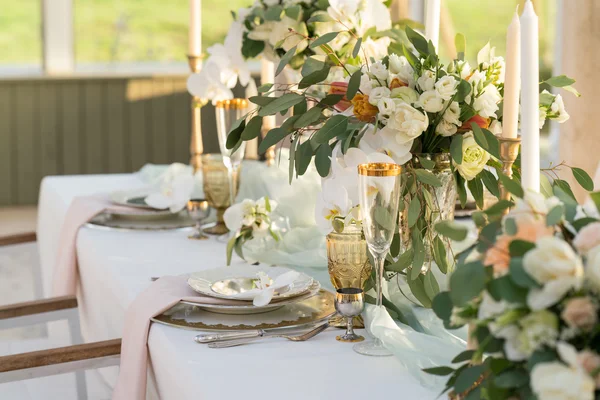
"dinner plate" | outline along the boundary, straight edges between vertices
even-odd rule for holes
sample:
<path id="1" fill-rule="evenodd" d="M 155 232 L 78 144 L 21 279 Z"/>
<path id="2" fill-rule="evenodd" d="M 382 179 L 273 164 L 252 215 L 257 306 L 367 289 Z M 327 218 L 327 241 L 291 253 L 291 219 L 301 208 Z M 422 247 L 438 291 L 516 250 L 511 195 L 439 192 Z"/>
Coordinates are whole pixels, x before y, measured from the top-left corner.
<path id="1" fill-rule="evenodd" d="M 231 331 L 265 329 L 280 329 L 300 327 L 319 323 L 328 320 L 335 312 L 333 294 L 324 290 L 320 290 L 317 295 L 295 303 L 289 304 L 267 313 L 243 315 L 221 315 L 209 312 L 199 306 L 181 302 L 158 316 L 151 318 L 153 322 L 183 329 L 209 331 Z"/>
<path id="2" fill-rule="evenodd" d="M 171 213 L 160 218 L 125 218 L 108 213 L 103 213 L 98 215 L 88 222 L 89 225 L 124 230 L 135 230 L 150 231 L 171 230 L 185 228 L 195 226 L 196 223 L 184 211 L 176 214 Z"/>
<path id="3" fill-rule="evenodd" d="M 214 305 L 200 304 L 192 302 L 182 301 L 182 303 L 197 306 L 205 310 L 213 313 L 239 315 L 260 314 L 270 312 L 279 308 L 306 300 L 319 294 L 321 287 L 319 281 L 313 281 L 312 285 L 304 293 L 294 297 L 288 297 L 273 299 L 270 303 L 263 306 L 255 306 L 251 301 L 240 301 L 233 305 Z"/>
<path id="4" fill-rule="evenodd" d="M 239 300 L 252 300 L 254 296 L 251 294 L 244 296 L 245 291 L 252 289 L 248 284 L 250 280 L 257 278 L 257 273 L 262 272 L 266 273 L 270 278 L 274 280 L 279 276 L 291 270 L 289 268 L 279 267 L 251 266 L 244 265 L 225 267 L 191 273 L 188 279 L 188 285 L 195 291 L 206 296 L 228 299 Z M 275 292 L 273 299 L 288 298 L 297 296 L 307 291 L 313 283 L 313 278 L 300 272 L 299 275 L 290 286 L 281 289 Z"/>

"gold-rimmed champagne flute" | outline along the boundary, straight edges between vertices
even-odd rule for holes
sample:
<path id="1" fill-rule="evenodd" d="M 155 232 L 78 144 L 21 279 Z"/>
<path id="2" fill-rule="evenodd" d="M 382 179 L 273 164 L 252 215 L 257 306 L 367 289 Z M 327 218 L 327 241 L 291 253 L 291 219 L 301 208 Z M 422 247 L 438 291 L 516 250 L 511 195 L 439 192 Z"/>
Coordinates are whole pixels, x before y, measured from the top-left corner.
<path id="1" fill-rule="evenodd" d="M 223 157 L 223 162 L 227 168 L 229 174 L 230 200 L 230 204 L 233 205 L 235 201 L 234 196 L 235 191 L 233 188 L 234 182 L 233 175 L 237 172 L 245 153 L 246 142 L 242 140 L 240 145 L 231 149 L 227 149 L 227 139 L 229 131 L 235 122 L 246 114 L 249 108 L 249 104 L 248 100 L 239 98 L 218 101 L 215 107 L 218 138 L 220 150 Z"/>
<path id="2" fill-rule="evenodd" d="M 391 163 L 370 163 L 358 165 L 359 182 L 358 186 L 360 207 L 362 216 L 362 226 L 367 245 L 373 257 L 376 270 L 376 288 L 377 292 L 376 307 L 376 314 L 382 311 L 382 286 L 385 257 L 389 250 L 397 225 L 399 200 L 401 195 L 401 166 Z M 375 338 L 370 341 L 360 343 L 354 346 L 354 350 L 360 354 L 372 356 L 388 356 L 393 354 L 382 345 L 381 339 Z"/>

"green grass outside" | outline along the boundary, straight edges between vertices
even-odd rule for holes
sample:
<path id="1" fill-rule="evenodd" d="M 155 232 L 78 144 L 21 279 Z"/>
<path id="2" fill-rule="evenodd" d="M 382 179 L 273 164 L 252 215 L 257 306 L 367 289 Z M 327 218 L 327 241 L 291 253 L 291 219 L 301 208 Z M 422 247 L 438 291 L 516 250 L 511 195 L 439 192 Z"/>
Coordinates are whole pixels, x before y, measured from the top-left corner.
<path id="1" fill-rule="evenodd" d="M 188 39 L 188 0 L 74 0 L 75 24 L 75 44 L 76 62 L 83 63 L 153 61 L 185 61 Z M 489 40 L 497 48 L 497 55 L 505 55 L 505 32 L 515 10 L 516 0 L 447 0 L 455 30 L 467 36 L 467 58 L 475 61 L 477 52 Z M 40 0 L 21 0 L 17 1 L 5 1 L 0 11 L 0 64 L 24 64 L 39 63 L 41 59 Z M 253 0 L 203 0 L 203 38 L 204 48 L 223 39 L 231 21 L 230 10 L 251 4 Z M 552 61 L 552 51 L 549 40 L 553 35 L 555 8 L 554 2 L 542 1 L 543 9 L 538 11 L 540 15 L 542 34 L 540 48 L 543 59 L 543 69 L 548 69 Z"/>

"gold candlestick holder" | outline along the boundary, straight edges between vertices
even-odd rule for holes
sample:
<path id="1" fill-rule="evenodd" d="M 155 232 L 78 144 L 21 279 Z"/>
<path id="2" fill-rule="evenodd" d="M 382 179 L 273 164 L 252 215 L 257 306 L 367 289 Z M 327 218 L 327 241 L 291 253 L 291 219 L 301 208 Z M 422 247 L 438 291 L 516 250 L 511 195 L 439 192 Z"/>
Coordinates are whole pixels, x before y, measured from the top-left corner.
<path id="1" fill-rule="evenodd" d="M 191 126 L 190 149 L 190 162 L 195 172 L 200 171 L 202 163 L 203 145 L 201 126 L 201 108 L 207 103 L 205 99 L 202 99 L 196 96 L 192 96 L 191 105 Z M 200 72 L 202 63 L 203 55 L 187 55 L 187 56 L 190 69 L 192 73 L 196 73 Z"/>
<path id="2" fill-rule="evenodd" d="M 500 151 L 500 160 L 503 164 L 502 173 L 512 179 L 512 167 L 518 156 L 521 142 L 521 138 L 507 138 L 499 135 L 498 138 L 500 146 L 499 153 Z M 502 184 L 500 180 L 499 182 L 500 200 L 510 200 L 510 194 Z M 508 208 L 504 210 L 505 215 L 509 212 Z"/>

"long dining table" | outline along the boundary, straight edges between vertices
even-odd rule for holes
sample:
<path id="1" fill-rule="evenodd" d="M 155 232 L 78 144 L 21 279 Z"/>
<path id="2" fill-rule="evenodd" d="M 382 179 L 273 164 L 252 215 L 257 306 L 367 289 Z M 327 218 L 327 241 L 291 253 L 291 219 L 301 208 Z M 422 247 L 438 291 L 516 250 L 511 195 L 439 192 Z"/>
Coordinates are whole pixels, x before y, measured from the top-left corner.
<path id="1" fill-rule="evenodd" d="M 211 349 L 194 341 L 195 332 L 152 323 L 148 340 L 150 372 L 148 397 L 164 399 L 326 399 L 331 398 L 348 399 L 397 397 L 404 399 L 426 400 L 436 398 L 439 393 L 421 386 L 395 357 L 365 357 L 354 352 L 351 344 L 338 342 L 334 338 L 340 331 L 332 328 L 305 342 L 291 342 L 284 339 L 268 339 L 255 344 L 223 349 Z M 225 240 L 213 237 L 205 241 L 188 240 L 190 229 L 155 231 L 122 231 L 87 224 L 80 228 L 76 244 L 80 280 L 78 296 L 82 336 L 87 343 L 121 337 L 126 309 L 138 294 L 151 284 L 151 277 L 186 274 L 191 272 L 225 266 Z M 145 184 L 137 174 L 46 177 L 43 181 L 39 201 L 38 237 L 45 294 L 49 296 L 61 228 L 70 203 L 77 196 L 139 188 Z M 322 268 L 304 268 L 300 270 L 319 280 L 325 288 L 331 289 L 326 266 Z M 118 374 L 118 366 L 101 370 L 102 378 L 113 388 Z M 242 259 L 235 259 L 233 264 L 244 263 Z"/>

